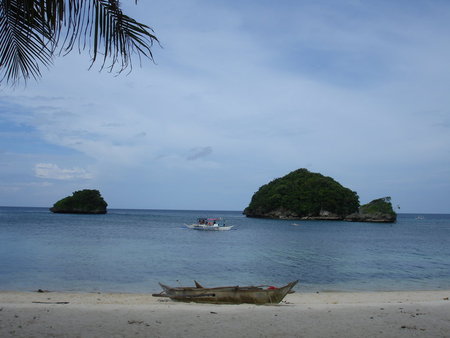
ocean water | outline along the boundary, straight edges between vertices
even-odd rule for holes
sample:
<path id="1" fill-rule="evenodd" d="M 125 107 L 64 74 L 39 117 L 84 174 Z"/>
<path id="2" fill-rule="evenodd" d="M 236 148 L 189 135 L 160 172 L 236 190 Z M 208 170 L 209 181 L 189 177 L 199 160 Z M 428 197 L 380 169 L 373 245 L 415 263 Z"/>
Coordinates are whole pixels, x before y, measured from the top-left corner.
<path id="1" fill-rule="evenodd" d="M 301 292 L 330 291 L 425 290 L 450 289 L 450 215 L 425 215 L 399 214 L 397 223 L 391 224 L 359 223 L 327 221 L 290 221 L 247 218 L 239 212 L 221 211 L 126 210 L 111 209 L 106 215 L 82 215 L 54 214 L 43 208 L 22 208 L 0 207 L 0 290 L 13 290 L 30 291 L 40 289 L 59 291 L 108 292 L 160 292 L 159 282 L 171 285 L 193 285 L 193 279 L 207 286 L 234 285 L 280 285 L 299 279 L 296 290 Z M 197 217 L 224 217 L 228 225 L 235 225 L 232 231 L 206 232 L 187 229 L 183 223 L 193 223 Z"/>

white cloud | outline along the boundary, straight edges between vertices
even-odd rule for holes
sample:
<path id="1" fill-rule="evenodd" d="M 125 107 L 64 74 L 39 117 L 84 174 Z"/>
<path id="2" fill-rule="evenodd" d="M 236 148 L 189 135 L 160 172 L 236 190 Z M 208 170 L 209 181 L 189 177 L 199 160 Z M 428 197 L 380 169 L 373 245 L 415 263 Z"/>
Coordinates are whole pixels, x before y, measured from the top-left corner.
<path id="1" fill-rule="evenodd" d="M 40 178 L 49 179 L 63 180 L 82 179 L 92 179 L 93 175 L 86 170 L 82 168 L 76 168 L 78 167 L 68 169 L 62 168 L 55 164 L 47 163 L 39 163 L 35 165 L 35 176 Z"/>

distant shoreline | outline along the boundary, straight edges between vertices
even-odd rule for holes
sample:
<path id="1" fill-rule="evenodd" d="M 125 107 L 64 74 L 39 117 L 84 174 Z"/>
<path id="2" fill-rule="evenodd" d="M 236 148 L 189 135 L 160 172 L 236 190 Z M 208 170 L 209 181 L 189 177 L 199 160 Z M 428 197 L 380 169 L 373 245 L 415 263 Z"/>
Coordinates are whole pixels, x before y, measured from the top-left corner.
<path id="1" fill-rule="evenodd" d="M 114 207 L 112 208 L 108 207 L 108 211 L 141 211 L 139 210 L 146 211 L 169 211 L 167 212 L 175 211 L 198 212 L 205 212 L 210 213 L 219 212 L 217 213 L 224 212 L 231 212 L 236 213 L 234 212 L 242 213 L 244 209 L 234 210 L 230 210 L 208 209 L 172 209 L 166 208 L 168 209 L 154 208 L 124 208 Z M 395 212 L 399 215 L 450 215 L 450 212 L 446 213 L 438 212 Z M 41 209 L 45 209 L 49 211 L 50 206 L 1 206 L 0 204 L 0 208 L 20 208 Z M 198 215 L 202 217 L 202 214 Z M 242 216 L 245 217 L 245 215 Z"/>
<path id="2" fill-rule="evenodd" d="M 368 292 L 341 292 L 297 293 L 288 295 L 280 305 L 221 305 L 186 303 L 178 303 L 165 298 L 153 297 L 149 294 L 128 294 L 122 293 L 0 292 L 0 303 L 1 315 L 0 336 L 44 336 L 48 335 L 69 337 L 84 336 L 131 336 L 135 335 L 173 337 L 221 337 L 244 336 L 249 337 L 272 336 L 295 337 L 303 336 L 312 337 L 366 337 L 385 336 L 408 337 L 412 335 L 427 336 L 449 336 L 450 290 L 436 291 Z"/>
<path id="3" fill-rule="evenodd" d="M 210 209 L 212 210 L 204 209 L 159 209 L 147 208 L 149 209 L 141 208 L 109 208 L 108 206 L 108 211 L 161 211 L 166 212 L 164 211 L 171 212 L 175 211 L 190 212 L 198 212 L 199 216 L 203 216 L 205 212 L 206 213 L 210 214 L 226 212 L 225 213 L 231 212 L 229 213 L 241 213 L 242 215 L 243 210 L 216 210 Z M 399 215 L 413 215 L 417 216 L 424 215 L 449 215 L 450 217 L 450 213 L 433 212 L 395 212 Z M 49 209 L 51 207 L 27 206 L 0 206 L 0 208 L 15 208 L 44 209 L 51 213 Z M 246 217 L 245 214 L 241 216 Z M 281 221 L 286 221 L 285 219 Z"/>

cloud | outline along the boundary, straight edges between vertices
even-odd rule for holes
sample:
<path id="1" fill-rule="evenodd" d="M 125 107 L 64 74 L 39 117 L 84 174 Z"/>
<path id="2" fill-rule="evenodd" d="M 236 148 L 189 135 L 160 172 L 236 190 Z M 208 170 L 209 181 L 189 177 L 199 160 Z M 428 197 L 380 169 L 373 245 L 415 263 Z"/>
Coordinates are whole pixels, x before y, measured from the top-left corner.
<path id="1" fill-rule="evenodd" d="M 196 160 L 200 158 L 205 157 L 211 154 L 212 152 L 212 148 L 211 146 L 207 146 L 205 147 L 197 147 L 190 150 L 190 154 L 185 158 L 188 160 Z"/>
<path id="2" fill-rule="evenodd" d="M 84 169 L 76 167 L 69 169 L 60 168 L 58 165 L 49 163 L 39 163 L 35 165 L 35 176 L 40 178 L 49 179 L 63 180 L 82 179 L 92 179 L 93 175 Z"/>

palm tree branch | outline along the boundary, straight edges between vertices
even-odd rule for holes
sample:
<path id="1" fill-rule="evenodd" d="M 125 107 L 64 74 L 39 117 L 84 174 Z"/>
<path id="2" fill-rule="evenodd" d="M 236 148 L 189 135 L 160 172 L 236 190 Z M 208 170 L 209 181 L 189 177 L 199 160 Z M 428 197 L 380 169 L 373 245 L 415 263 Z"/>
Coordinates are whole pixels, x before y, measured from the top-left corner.
<path id="1" fill-rule="evenodd" d="M 6 78 L 7 82 L 15 84 L 19 79 L 24 79 L 25 81 L 31 77 L 37 79 L 41 76 L 39 65 L 48 66 L 52 63 L 52 56 L 51 47 L 53 42 L 51 30 L 47 25 L 43 24 L 34 13 L 38 9 L 29 1 L 22 2 L 9 0 L 0 2 L 0 69 L 1 79 Z"/>
<path id="2" fill-rule="evenodd" d="M 128 67 L 131 67 L 132 55 L 137 54 L 153 60 L 153 56 L 151 49 L 154 42 L 159 42 L 152 29 L 146 25 L 138 22 L 123 13 L 119 5 L 119 1 L 109 0 L 78 0 L 78 5 L 77 10 L 72 12 L 74 16 L 66 26 L 66 37 L 62 47 L 65 53 L 69 53 L 76 45 L 80 51 L 88 48 L 91 56 L 91 68 L 96 61 L 99 54 L 104 55 L 100 69 L 104 69 L 106 64 L 110 59 L 110 70 L 120 62 L 119 73 Z M 80 27 L 84 27 L 84 32 L 80 32 Z"/>
<path id="3" fill-rule="evenodd" d="M 31 77 L 36 78 L 41 77 L 40 66 L 49 66 L 52 62 L 56 48 L 63 54 L 69 53 L 75 46 L 80 51 L 87 49 L 91 57 L 91 67 L 96 61 L 98 55 L 102 55 L 100 70 L 105 68 L 109 59 L 108 67 L 111 72 L 117 64 L 119 73 L 128 68 L 132 69 L 132 56 L 136 53 L 141 60 L 141 55 L 153 61 L 152 47 L 154 42 L 159 42 L 152 29 L 124 14 L 120 8 L 120 1 L 116 0 L 0 0 L 0 81 L 6 78 L 7 82 L 16 82 L 22 78 L 26 80 Z"/>
<path id="4" fill-rule="evenodd" d="M 112 61 L 110 68 L 116 63 L 119 57 L 121 61 L 121 68 L 119 72 L 132 65 L 131 55 L 136 54 L 141 55 L 153 60 L 153 55 L 151 51 L 151 47 L 154 41 L 159 42 L 154 34 L 152 29 L 123 14 L 117 7 L 109 5 L 105 5 L 105 15 L 108 19 L 107 21 L 108 27 L 101 32 L 105 33 L 100 37 L 101 41 L 105 41 L 112 40 L 114 44 L 104 45 L 103 51 L 104 57 L 102 67 L 104 66 L 108 55 L 112 55 Z"/>

